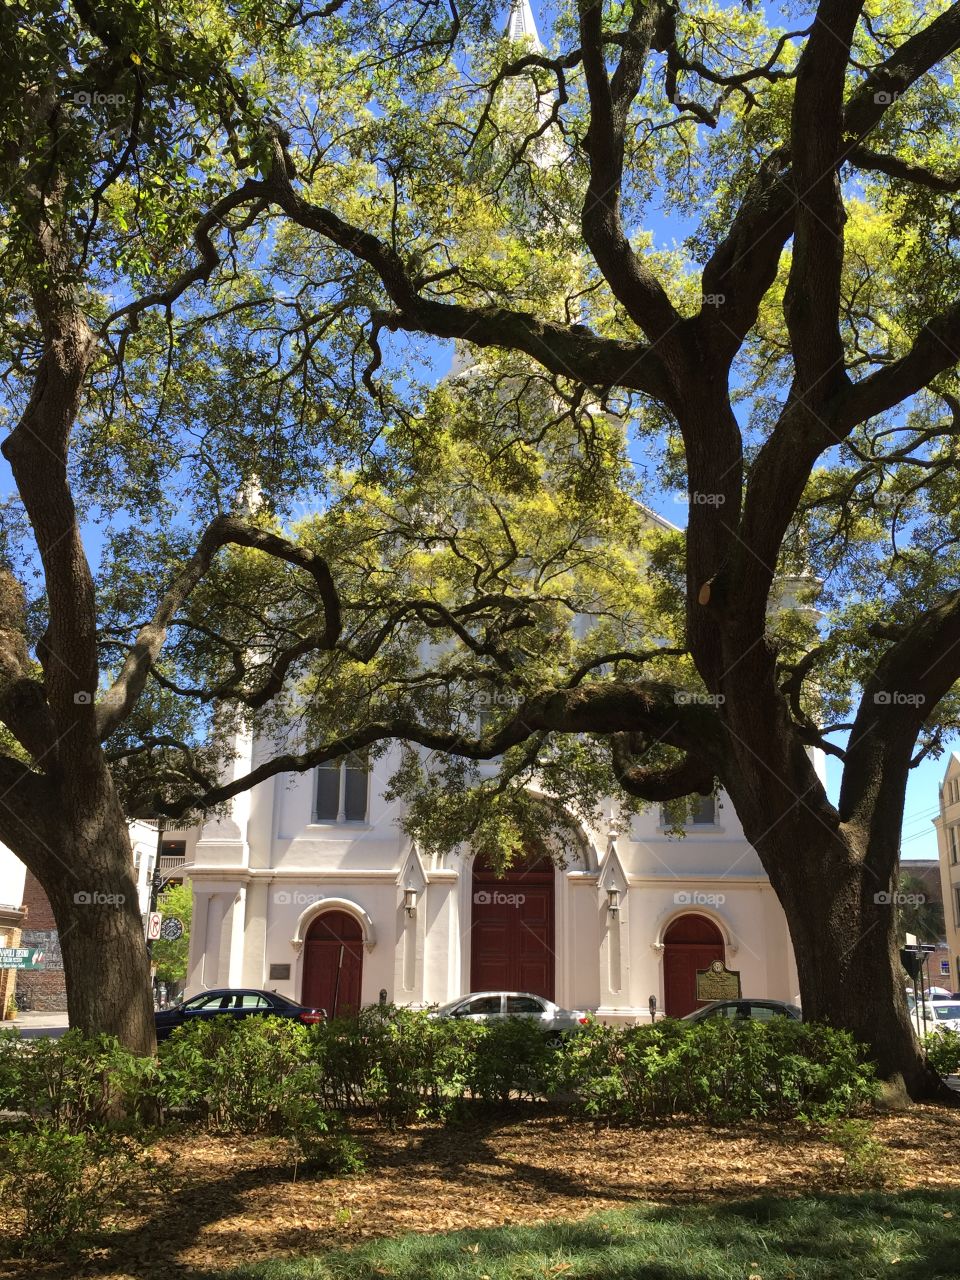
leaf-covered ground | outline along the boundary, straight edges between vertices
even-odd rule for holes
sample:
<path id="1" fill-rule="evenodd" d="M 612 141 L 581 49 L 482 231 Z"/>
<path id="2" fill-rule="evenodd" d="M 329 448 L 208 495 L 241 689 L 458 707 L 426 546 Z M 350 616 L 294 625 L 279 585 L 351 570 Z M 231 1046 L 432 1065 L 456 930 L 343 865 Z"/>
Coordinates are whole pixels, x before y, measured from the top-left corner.
<path id="1" fill-rule="evenodd" d="M 0 1261 L 0 1276 L 60 1280 L 77 1276 L 145 1280 L 171 1275 L 200 1279 L 251 1266 L 247 1274 L 286 1280 L 310 1277 L 462 1277 L 474 1280 L 559 1275 L 602 1278 L 617 1274 L 664 1280 L 678 1276 L 791 1278 L 781 1259 L 795 1253 L 796 1280 L 849 1276 L 960 1277 L 960 1235 L 949 1271 L 930 1249 L 954 1238 L 960 1225 L 960 1113 L 929 1107 L 877 1120 L 875 1132 L 890 1154 L 883 1170 L 899 1183 L 886 1197 L 862 1196 L 839 1200 L 836 1230 L 825 1235 L 823 1197 L 858 1192 L 837 1148 L 800 1130 L 712 1130 L 696 1125 L 605 1131 L 535 1113 L 444 1130 L 425 1126 L 391 1134 L 372 1129 L 361 1131 L 370 1171 L 343 1179 L 296 1177 L 291 1148 L 281 1139 L 166 1138 L 155 1151 L 163 1167 L 162 1188 L 133 1188 L 96 1248 L 69 1262 Z M 736 1204 L 756 1195 L 792 1203 L 782 1224 L 761 1230 L 756 1223 L 771 1210 Z M 700 1259 L 684 1272 L 678 1241 L 710 1224 Z M 622 1256 L 587 1246 L 598 1231 L 612 1231 L 631 1246 Z M 400 1235 L 467 1231 L 474 1234 L 432 1242 L 382 1241 Z M 542 1225 L 544 1231 L 476 1236 L 477 1230 Z M 773 1268 L 748 1255 L 752 1251 L 780 1258 Z M 837 1271 L 846 1251 L 860 1262 Z M 652 1251 L 660 1260 L 652 1271 L 642 1259 Z M 566 1224 L 594 1216 L 578 1233 Z M 671 1206 L 669 1215 L 649 1206 Z"/>

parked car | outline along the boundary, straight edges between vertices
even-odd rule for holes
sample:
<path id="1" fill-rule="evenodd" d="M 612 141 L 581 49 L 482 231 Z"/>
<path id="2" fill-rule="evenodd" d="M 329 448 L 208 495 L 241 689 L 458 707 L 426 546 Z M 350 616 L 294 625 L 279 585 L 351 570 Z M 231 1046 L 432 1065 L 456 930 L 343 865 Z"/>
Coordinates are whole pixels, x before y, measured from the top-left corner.
<path id="1" fill-rule="evenodd" d="M 173 1007 L 157 1012 L 155 1018 L 157 1041 L 166 1039 L 176 1027 L 225 1015 L 236 1018 L 260 1015 L 290 1018 L 307 1025 L 319 1023 L 327 1016 L 322 1008 L 304 1006 L 276 992 L 253 989 L 215 989 L 194 996 Z"/>
<path id="2" fill-rule="evenodd" d="M 768 1021 L 776 1017 L 782 1016 L 798 1021 L 802 1020 L 801 1008 L 797 1005 L 781 1001 L 757 999 L 738 999 L 740 1000 L 713 1001 L 686 1015 L 682 1020 L 696 1022 L 717 1018 L 723 1018 L 738 1021 Z"/>
<path id="3" fill-rule="evenodd" d="M 588 1014 L 584 1011 L 566 1009 L 543 997 L 526 992 L 479 992 L 460 997 L 431 1011 L 429 1016 L 442 1019 L 455 1018 L 486 1024 L 508 1017 L 515 1018 L 521 1017 L 534 1019 L 552 1042 L 556 1043 L 590 1021 Z"/>
<path id="4" fill-rule="evenodd" d="M 960 1001 L 952 1001 L 939 999 L 934 1001 L 928 1001 L 920 1012 L 920 1018 L 921 1024 L 925 1019 L 928 1031 L 937 1028 L 945 1028 L 956 1031 L 960 1031 Z"/>

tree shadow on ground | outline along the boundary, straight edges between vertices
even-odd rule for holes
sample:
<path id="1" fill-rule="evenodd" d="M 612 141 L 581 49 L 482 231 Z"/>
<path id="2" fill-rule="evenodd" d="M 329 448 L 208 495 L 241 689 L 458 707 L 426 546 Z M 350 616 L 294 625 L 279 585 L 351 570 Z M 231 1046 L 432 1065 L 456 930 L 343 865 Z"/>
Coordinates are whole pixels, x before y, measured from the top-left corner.
<path id="1" fill-rule="evenodd" d="M 617 1207 L 577 1220 L 555 1220 L 542 1225 L 408 1234 L 349 1242 L 352 1231 L 307 1224 L 302 1212 L 285 1215 L 294 1170 L 279 1147 L 268 1160 L 210 1177 L 188 1177 L 151 1193 L 136 1224 L 99 1235 L 95 1250 L 78 1261 L 0 1264 L 0 1279 L 73 1280 L 78 1276 L 156 1280 L 173 1274 L 191 1280 L 223 1280 L 229 1274 L 249 1280 L 328 1280 L 372 1280 L 387 1274 L 399 1280 L 475 1280 L 570 1274 L 578 1280 L 674 1280 L 709 1276 L 711 1280 L 745 1280 L 746 1275 L 793 1276 L 800 1280 L 956 1280 L 960 1275 L 960 1191 L 932 1190 L 834 1195 L 804 1194 L 783 1198 L 717 1198 L 655 1206 L 610 1181 L 608 1193 L 596 1181 L 532 1162 L 492 1145 L 510 1127 L 523 1134 L 516 1117 L 490 1116 L 465 1128 L 457 1141 L 437 1130 L 424 1131 L 405 1144 L 366 1132 L 374 1178 L 380 1169 L 426 1168 L 459 1186 L 468 1205 L 472 1188 L 503 1187 L 504 1216 L 510 1213 L 509 1187 L 518 1184 L 578 1203 L 570 1212 L 581 1212 L 584 1199 L 617 1201 Z M 250 1194 L 267 1190 L 279 1209 L 275 1221 L 261 1202 L 263 1230 L 255 1236 L 236 1226 L 233 1259 L 195 1266 L 179 1260 L 200 1242 L 207 1228 L 252 1215 Z M 329 1211 L 349 1184 L 333 1178 L 313 1178 L 309 1183 Z M 403 1209 L 417 1198 L 416 1182 L 399 1179 L 385 1191 Z M 268 1261 L 245 1263 L 250 1248 Z"/>
<path id="2" fill-rule="evenodd" d="M 279 1161 L 275 1164 L 238 1169 L 223 1178 L 209 1180 L 189 1179 L 175 1189 L 144 1187 L 144 1193 L 153 1197 L 149 1206 L 139 1205 L 141 1212 L 148 1206 L 147 1219 L 127 1228 L 98 1232 L 89 1239 L 93 1248 L 82 1256 L 44 1262 L 23 1260 L 19 1264 L 24 1270 L 16 1271 L 17 1262 L 8 1259 L 0 1268 L 0 1278 L 28 1276 L 33 1280 L 75 1280 L 79 1277 L 122 1276 L 142 1280 L 157 1280 L 170 1274 L 193 1280 L 224 1276 L 224 1269 L 193 1268 L 177 1261 L 178 1254 L 195 1244 L 204 1227 L 245 1212 L 245 1194 L 275 1185 L 278 1189 L 292 1179 L 292 1166 Z M 244 1253 L 243 1236 L 237 1236 L 236 1261 L 241 1261 Z"/>
<path id="3" fill-rule="evenodd" d="M 608 1199 L 621 1204 L 627 1201 L 645 1202 L 650 1196 L 639 1193 L 633 1195 L 612 1184 L 609 1191 L 579 1176 L 506 1153 L 495 1145 L 522 1123 L 523 1115 L 491 1111 L 460 1127 L 430 1130 L 414 1136 L 402 1146 L 384 1140 L 375 1131 L 368 1138 L 373 1165 L 379 1169 L 423 1168 L 425 1164 L 431 1165 L 444 1175 L 465 1185 L 500 1183 L 506 1186 L 520 1184 L 540 1188 L 554 1196 L 581 1199 L 586 1195 L 598 1200 Z"/>
<path id="4" fill-rule="evenodd" d="M 791 1276 L 805 1280 L 957 1280 L 960 1270 L 956 1225 L 960 1209 L 960 1192 L 910 1191 L 777 1199 L 766 1197 L 732 1203 L 695 1206 L 647 1206 L 598 1215 L 576 1222 L 552 1222 L 541 1226 L 455 1232 L 442 1235 L 412 1235 L 368 1243 L 356 1249 L 252 1265 L 229 1273 L 234 1280 L 375 1280 L 387 1274 L 397 1280 L 465 1280 L 483 1275 L 495 1280 L 519 1276 L 569 1275 L 582 1280 L 740 1280 L 748 1275 Z"/>

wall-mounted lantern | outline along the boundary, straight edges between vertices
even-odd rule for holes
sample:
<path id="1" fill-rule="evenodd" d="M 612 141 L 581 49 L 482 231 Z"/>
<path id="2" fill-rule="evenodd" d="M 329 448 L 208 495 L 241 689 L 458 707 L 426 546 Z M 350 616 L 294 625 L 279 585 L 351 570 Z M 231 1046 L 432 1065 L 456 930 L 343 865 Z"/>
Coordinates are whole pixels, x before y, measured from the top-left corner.
<path id="1" fill-rule="evenodd" d="M 416 915 L 417 893 L 416 889 L 412 887 L 407 887 L 404 892 L 404 908 L 408 917 L 413 917 Z"/>
<path id="2" fill-rule="evenodd" d="M 611 916 L 616 915 L 620 909 L 620 893 L 617 888 L 613 887 L 607 890 L 607 903 L 608 911 Z"/>

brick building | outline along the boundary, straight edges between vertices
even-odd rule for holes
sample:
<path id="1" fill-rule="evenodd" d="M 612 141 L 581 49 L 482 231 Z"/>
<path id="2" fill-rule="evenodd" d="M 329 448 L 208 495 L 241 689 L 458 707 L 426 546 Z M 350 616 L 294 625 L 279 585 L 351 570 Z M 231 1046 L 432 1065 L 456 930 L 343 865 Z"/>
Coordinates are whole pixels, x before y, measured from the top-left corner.
<path id="1" fill-rule="evenodd" d="M 32 873 L 27 870 L 23 890 L 23 905 L 24 915 L 20 945 L 33 948 L 42 948 L 44 953 L 43 968 L 20 971 L 17 976 L 17 990 L 32 1009 L 53 1012 L 66 1011 L 67 1005 L 65 981 L 58 932 L 52 909 L 44 891 Z"/>

